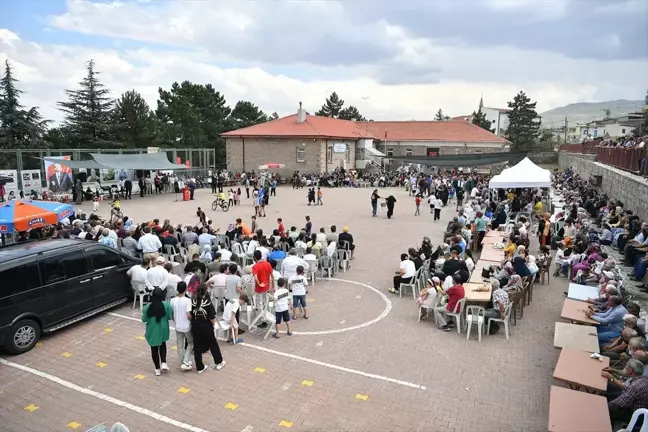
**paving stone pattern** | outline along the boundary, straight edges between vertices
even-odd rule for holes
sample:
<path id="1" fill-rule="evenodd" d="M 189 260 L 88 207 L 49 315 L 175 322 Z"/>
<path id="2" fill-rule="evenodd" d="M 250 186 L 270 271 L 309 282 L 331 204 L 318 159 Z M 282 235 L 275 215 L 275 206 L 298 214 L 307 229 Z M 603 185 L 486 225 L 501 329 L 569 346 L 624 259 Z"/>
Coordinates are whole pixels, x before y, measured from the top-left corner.
<path id="1" fill-rule="evenodd" d="M 400 297 L 387 293 L 401 252 L 418 245 L 425 234 L 438 243 L 447 222 L 434 224 L 428 211 L 415 218 L 413 199 L 400 189 L 379 190 L 383 197 L 391 193 L 398 199 L 394 219 L 388 221 L 383 210 L 378 218 L 370 217 L 370 189 L 324 189 L 324 207 L 307 207 L 306 191 L 283 187 L 271 198 L 267 216 L 259 222 L 266 231 L 275 227 L 276 217 L 283 217 L 286 226 L 303 226 L 305 214 L 311 216 L 314 228 L 348 225 L 358 247 L 350 271 L 337 273 L 336 278 L 358 282 L 368 286 L 339 281 L 319 281 L 309 290 L 310 319 L 293 322 L 295 331 L 316 332 L 356 326 L 379 317 L 386 308 L 391 308 L 383 319 L 359 329 L 336 333 L 296 335 L 263 341 L 261 332 L 245 333 L 245 344 L 234 346 L 220 343 L 227 366 L 201 374 L 180 371 L 173 331 L 168 353 L 169 373 L 155 377 L 138 310 L 132 311 L 131 303 L 47 336 L 36 349 L 21 356 L 2 356 L 10 365 L 0 362 L 0 429 L 7 432 L 85 430 L 99 423 L 123 422 L 134 431 L 204 430 L 209 431 L 280 431 L 288 429 L 303 431 L 546 431 L 551 379 L 558 353 L 553 347 L 553 330 L 560 313 L 566 280 L 552 278 L 550 285 L 536 286 L 533 300 L 507 342 L 502 331 L 494 336 L 485 336 L 479 344 L 475 330 L 468 342 L 464 333 L 438 331 L 430 319 L 417 323 L 416 310 L 411 294 Z M 248 222 L 252 212 L 251 199 L 225 213 L 210 210 L 212 195 L 206 190 L 198 190 L 195 202 L 173 202 L 173 194 L 122 202 L 125 213 L 139 221 L 153 217 L 194 223 L 196 207 L 200 205 L 217 226 L 224 227 L 238 216 Z M 442 210 L 444 222 L 455 214 L 451 208 Z M 386 301 L 367 285 L 387 294 Z M 104 202 L 100 210 L 107 214 L 110 208 Z M 27 372 L 11 364 L 28 366 Z M 81 388 L 97 393 L 83 394 Z"/>

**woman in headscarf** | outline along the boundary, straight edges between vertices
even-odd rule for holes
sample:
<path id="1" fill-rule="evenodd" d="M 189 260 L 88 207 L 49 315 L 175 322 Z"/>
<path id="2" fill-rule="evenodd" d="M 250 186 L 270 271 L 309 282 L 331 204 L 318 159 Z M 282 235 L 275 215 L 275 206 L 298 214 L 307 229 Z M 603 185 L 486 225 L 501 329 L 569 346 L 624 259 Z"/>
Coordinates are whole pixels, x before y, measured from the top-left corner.
<path id="1" fill-rule="evenodd" d="M 526 249 L 521 244 L 518 248 L 519 253 L 513 257 L 512 262 L 513 267 L 515 272 L 518 276 L 523 277 L 530 276 L 531 273 L 526 263 L 525 255 Z"/>
<path id="2" fill-rule="evenodd" d="M 550 244 L 551 234 L 551 228 L 550 217 L 551 217 L 549 213 L 545 213 L 540 221 L 538 225 L 538 230 L 540 245 L 543 246 Z"/>
<path id="3" fill-rule="evenodd" d="M 507 285 L 503 288 L 508 292 L 518 292 L 523 290 L 523 283 L 521 278 L 519 274 L 514 274 L 509 277 Z"/>
<path id="4" fill-rule="evenodd" d="M 191 330 L 194 340 L 194 358 L 197 372 L 201 374 L 209 368 L 202 362 L 202 354 L 210 350 L 212 355 L 216 369 L 219 370 L 223 368 L 225 364 L 217 341 L 215 337 L 214 327 L 216 323 L 216 310 L 209 297 L 206 284 L 200 284 L 197 289 L 196 293 L 192 299 L 192 306 L 191 310 L 192 320 L 192 326 Z"/>
<path id="5" fill-rule="evenodd" d="M 173 312 L 169 303 L 164 301 L 165 297 L 163 290 L 158 287 L 152 293 L 151 302 L 144 307 L 142 313 L 142 320 L 146 325 L 145 337 L 151 349 L 151 353 L 155 369 L 155 375 L 160 376 L 161 372 L 169 370 L 166 361 L 167 350 L 166 343 L 169 339 L 169 321 L 173 316 Z"/>

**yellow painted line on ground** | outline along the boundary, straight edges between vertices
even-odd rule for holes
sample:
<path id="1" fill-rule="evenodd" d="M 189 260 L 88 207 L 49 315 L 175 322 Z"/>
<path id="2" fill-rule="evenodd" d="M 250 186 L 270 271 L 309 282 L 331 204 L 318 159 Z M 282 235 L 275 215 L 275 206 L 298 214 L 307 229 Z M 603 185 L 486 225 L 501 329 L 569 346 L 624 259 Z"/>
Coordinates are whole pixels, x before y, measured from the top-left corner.
<path id="1" fill-rule="evenodd" d="M 68 352 L 63 352 L 61 355 L 66 358 L 68 358 L 72 356 L 72 354 Z"/>
<path id="2" fill-rule="evenodd" d="M 67 427 L 74 430 L 75 429 L 79 428 L 81 425 L 81 424 L 75 421 L 73 421 L 69 423 L 68 422 Z"/>
<path id="3" fill-rule="evenodd" d="M 230 402 L 225 405 L 226 410 L 227 409 L 231 410 L 235 410 L 240 406 L 238 405 Z"/>
<path id="4" fill-rule="evenodd" d="M 178 390 L 179 393 L 187 394 L 188 393 L 192 390 L 191 389 L 183 387 L 180 387 Z"/>
<path id="5" fill-rule="evenodd" d="M 39 347 L 43 345 L 42 344 L 41 342 L 37 342 L 35 345 L 35 347 Z"/>
<path id="6" fill-rule="evenodd" d="M 287 428 L 291 428 L 293 426 L 293 422 L 288 421 L 284 420 L 281 420 L 279 423 L 280 426 Z"/>
<path id="7" fill-rule="evenodd" d="M 367 401 L 369 396 L 368 395 L 356 394 L 355 398 L 360 400 Z"/>
<path id="8" fill-rule="evenodd" d="M 95 364 L 97 365 L 95 366 L 102 368 L 106 367 L 108 364 L 104 362 L 99 362 Z"/>
<path id="9" fill-rule="evenodd" d="M 32 404 L 31 404 L 27 406 L 23 409 L 28 411 L 30 412 L 33 412 L 39 409 L 39 406 Z"/>
<path id="10" fill-rule="evenodd" d="M 137 336 L 138 341 L 139 340 L 143 340 L 141 341 L 145 340 L 145 337 L 143 336 Z"/>
<path id="11" fill-rule="evenodd" d="M 173 350 L 177 350 L 177 346 L 172 346 L 171 349 Z"/>
<path id="12" fill-rule="evenodd" d="M 264 368 L 263 368 L 258 367 L 254 369 L 254 372 L 263 373 L 267 370 Z"/>
<path id="13" fill-rule="evenodd" d="M 314 383 L 313 381 L 303 380 L 301 384 L 302 386 L 306 386 L 311 387 Z"/>
<path id="14" fill-rule="evenodd" d="M 136 379 L 141 380 L 145 378 L 145 375 L 139 374 L 135 376 Z"/>
<path id="15" fill-rule="evenodd" d="M 105 327 L 104 332 L 109 333 L 113 332 L 113 329 L 111 328 L 106 328 Z"/>

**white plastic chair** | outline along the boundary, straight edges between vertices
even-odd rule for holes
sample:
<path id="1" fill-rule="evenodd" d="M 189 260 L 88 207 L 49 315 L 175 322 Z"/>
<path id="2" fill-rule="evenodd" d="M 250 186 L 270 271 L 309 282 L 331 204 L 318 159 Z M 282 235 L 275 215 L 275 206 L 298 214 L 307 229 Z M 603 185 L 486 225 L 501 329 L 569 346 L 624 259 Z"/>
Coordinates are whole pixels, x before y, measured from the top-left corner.
<path id="1" fill-rule="evenodd" d="M 134 295 L 133 309 L 137 308 L 136 307 L 137 301 L 139 297 L 140 307 L 140 311 L 144 310 L 143 309 L 144 302 L 144 298 L 150 295 L 149 293 L 141 293 L 133 289 Z"/>
<path id="2" fill-rule="evenodd" d="M 487 334 L 490 334 L 490 326 L 491 322 L 501 322 L 504 324 L 505 330 L 506 339 L 509 339 L 511 310 L 513 310 L 513 303 L 510 302 L 506 307 L 504 311 L 504 319 L 498 318 L 492 318 L 488 320 L 487 327 Z"/>
<path id="3" fill-rule="evenodd" d="M 182 246 L 180 246 L 179 249 L 180 256 L 183 263 L 188 263 L 189 259 L 188 254 L 188 250 L 186 247 Z"/>
<path id="4" fill-rule="evenodd" d="M 176 262 L 176 258 L 181 256 L 176 251 L 174 246 L 172 245 L 164 245 L 165 255 L 168 262 Z"/>
<path id="5" fill-rule="evenodd" d="M 218 339 L 218 333 L 221 332 L 225 332 L 226 338 L 226 340 L 229 336 L 232 329 L 231 323 L 221 319 L 217 319 L 216 318 L 214 327 L 215 335 Z M 233 344 L 236 344 L 236 341 L 234 337 L 233 330 L 231 333 L 231 339 L 233 340 Z"/>
<path id="6" fill-rule="evenodd" d="M 471 327 L 474 322 L 477 326 L 478 334 L 478 339 L 480 343 L 481 341 L 485 319 L 485 311 L 484 307 L 471 305 L 467 307 L 466 313 L 467 335 L 467 340 L 469 340 Z"/>
<path id="7" fill-rule="evenodd" d="M 350 254 L 348 250 L 344 249 L 337 249 L 336 253 L 337 257 L 337 261 L 341 264 L 343 271 L 344 272 L 346 272 L 347 268 L 350 268 Z"/>
<path id="8" fill-rule="evenodd" d="M 435 292 L 431 292 L 427 295 L 431 296 L 435 296 L 434 301 L 431 305 L 427 305 L 423 304 L 418 308 L 418 322 L 422 321 L 421 320 L 421 313 L 424 308 L 428 311 L 434 310 L 434 308 L 441 305 L 441 302 L 442 296 Z"/>
<path id="9" fill-rule="evenodd" d="M 312 284 L 313 285 L 314 285 L 316 281 L 316 275 L 318 268 L 317 261 L 313 260 L 309 260 L 305 262 L 308 264 L 309 268 L 307 275 L 308 279 L 309 277 Z"/>
<path id="10" fill-rule="evenodd" d="M 464 312 L 464 308 L 466 300 L 467 299 L 463 298 L 456 304 L 454 309 L 452 313 L 448 313 L 446 314 L 454 318 L 456 322 L 457 333 L 460 334 L 462 322 L 462 316 Z"/>
<path id="11" fill-rule="evenodd" d="M 334 273 L 334 262 L 332 258 L 327 256 L 323 256 L 320 258 L 321 274 L 323 279 L 325 270 L 327 272 L 329 281 L 330 281 L 331 277 Z"/>
<path id="12" fill-rule="evenodd" d="M 617 432 L 632 432 L 636 424 L 640 417 L 643 417 L 643 422 L 641 427 L 640 432 L 648 432 L 648 409 L 642 408 L 638 408 L 640 409 L 635 410 L 633 414 L 629 424 L 626 428 Z"/>
<path id="13" fill-rule="evenodd" d="M 232 246 L 232 252 L 238 256 L 242 256 L 244 255 L 244 251 L 242 245 L 239 243 L 234 243 Z"/>
<path id="14" fill-rule="evenodd" d="M 216 307 L 220 301 L 221 302 L 223 303 L 223 308 L 224 310 L 226 304 L 225 293 L 225 287 L 223 286 L 213 286 L 212 289 L 211 296 L 212 302 Z"/>
<path id="15" fill-rule="evenodd" d="M 418 280 L 420 276 L 421 270 L 420 268 L 411 279 L 412 280 L 408 283 L 402 283 L 401 281 L 399 288 L 399 297 L 401 297 L 402 299 L 403 288 L 410 288 L 412 292 L 413 298 L 416 299 L 416 288 L 418 284 Z"/>

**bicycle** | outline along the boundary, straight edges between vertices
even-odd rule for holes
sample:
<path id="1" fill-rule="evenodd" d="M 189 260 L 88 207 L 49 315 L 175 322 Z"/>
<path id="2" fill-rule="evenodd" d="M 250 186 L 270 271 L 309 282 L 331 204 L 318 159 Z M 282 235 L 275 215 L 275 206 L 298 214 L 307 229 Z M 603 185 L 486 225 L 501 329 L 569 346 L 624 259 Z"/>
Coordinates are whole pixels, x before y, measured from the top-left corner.
<path id="1" fill-rule="evenodd" d="M 213 211 L 216 211 L 219 206 L 221 208 L 223 212 L 227 212 L 229 209 L 229 202 L 221 199 L 220 198 L 216 198 L 212 203 L 211 207 Z"/>

